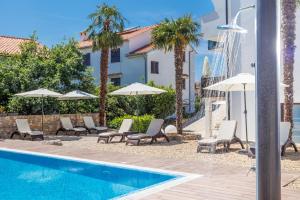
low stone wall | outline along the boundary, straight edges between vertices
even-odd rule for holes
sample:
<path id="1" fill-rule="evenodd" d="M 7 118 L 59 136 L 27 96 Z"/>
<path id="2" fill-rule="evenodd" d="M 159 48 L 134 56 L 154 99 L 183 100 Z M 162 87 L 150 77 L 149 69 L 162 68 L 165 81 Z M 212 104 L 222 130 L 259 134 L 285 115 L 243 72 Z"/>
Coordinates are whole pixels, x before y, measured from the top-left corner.
<path id="1" fill-rule="evenodd" d="M 29 124 L 32 130 L 41 130 L 42 128 L 42 115 L 15 115 L 11 116 L 0 116 L 0 136 L 3 138 L 7 138 L 13 131 L 17 130 L 15 119 L 28 119 Z M 55 134 L 56 132 L 60 127 L 60 122 L 59 118 L 62 117 L 70 117 L 71 120 L 74 126 L 82 126 L 84 125 L 83 121 L 83 117 L 86 116 L 92 116 L 96 124 L 97 124 L 98 120 L 98 113 L 89 113 L 85 114 L 73 114 L 51 115 L 44 115 L 44 134 Z"/>

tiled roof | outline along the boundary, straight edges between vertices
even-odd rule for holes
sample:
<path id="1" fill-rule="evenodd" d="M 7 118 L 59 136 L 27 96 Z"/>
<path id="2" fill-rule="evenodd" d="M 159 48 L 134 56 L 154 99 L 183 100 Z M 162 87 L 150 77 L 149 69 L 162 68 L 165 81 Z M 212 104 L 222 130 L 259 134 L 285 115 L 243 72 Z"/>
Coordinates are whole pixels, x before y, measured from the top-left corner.
<path id="1" fill-rule="evenodd" d="M 119 34 L 122 36 L 123 40 L 128 40 L 132 38 L 137 36 L 138 35 L 151 30 L 157 25 L 151 25 L 153 26 L 149 26 L 140 28 L 135 28 L 127 30 L 124 31 Z M 80 41 L 79 44 L 79 49 L 88 48 L 92 47 L 92 41 L 88 40 L 84 40 L 86 41 Z"/>
<path id="2" fill-rule="evenodd" d="M 144 46 L 129 53 L 129 56 L 135 55 L 139 55 L 147 53 L 154 49 L 154 45 L 151 43 L 149 44 L 148 44 Z"/>
<path id="3" fill-rule="evenodd" d="M 30 41 L 30 39 L 26 38 L 21 38 L 10 36 L 0 36 L 0 54 L 16 54 L 20 53 L 20 46 L 22 43 Z"/>

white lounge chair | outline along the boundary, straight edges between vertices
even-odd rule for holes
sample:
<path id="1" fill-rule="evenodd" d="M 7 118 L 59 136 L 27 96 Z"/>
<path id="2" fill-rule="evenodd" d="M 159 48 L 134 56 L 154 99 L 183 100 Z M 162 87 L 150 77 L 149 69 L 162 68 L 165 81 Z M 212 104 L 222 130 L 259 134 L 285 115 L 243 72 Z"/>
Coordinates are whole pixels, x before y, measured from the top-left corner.
<path id="1" fill-rule="evenodd" d="M 164 121 L 163 119 L 153 119 L 150 123 L 146 133 L 143 133 L 129 134 L 127 137 L 126 145 L 130 143 L 139 145 L 141 140 L 146 139 L 151 139 L 150 145 L 151 144 L 159 138 L 165 138 L 167 142 L 169 142 L 169 138 L 163 133 L 162 133 L 161 129 L 163 125 Z"/>
<path id="2" fill-rule="evenodd" d="M 121 138 L 119 142 L 122 142 L 125 138 L 129 132 L 133 124 L 133 120 L 131 119 L 124 119 L 118 131 L 112 132 L 99 133 L 98 138 L 98 142 L 99 144 L 100 140 L 104 140 L 106 144 L 107 143 L 110 142 L 114 137 L 118 136 L 122 137 Z"/>
<path id="3" fill-rule="evenodd" d="M 298 152 L 297 146 L 296 145 L 292 139 L 293 138 L 289 138 L 289 134 L 291 126 L 291 123 L 289 122 L 280 122 L 280 141 L 281 151 L 281 155 L 284 156 L 285 154 L 286 148 L 293 146 L 292 147 L 294 148 L 295 152 Z"/>
<path id="4" fill-rule="evenodd" d="M 42 131 L 32 131 L 30 127 L 27 119 L 16 119 L 17 131 L 13 132 L 10 136 L 11 140 L 14 136 L 15 135 L 20 135 L 24 140 L 28 135 L 32 141 L 33 140 L 37 138 L 43 140 L 44 140 L 44 136 Z"/>
<path id="5" fill-rule="evenodd" d="M 56 136 L 59 132 L 63 131 L 61 132 L 68 132 L 66 133 L 72 132 L 76 135 L 81 135 L 79 134 L 83 133 L 87 134 L 88 132 L 86 128 L 82 127 L 73 127 L 73 125 L 70 118 L 68 117 L 62 117 L 60 118 L 61 126 L 58 130 L 57 129 Z"/>
<path id="6" fill-rule="evenodd" d="M 230 120 L 232 121 L 223 121 L 221 124 L 217 134 L 216 138 L 207 138 L 200 140 L 199 139 L 198 145 L 197 152 L 201 152 L 204 149 L 208 150 L 213 153 L 215 153 L 218 145 L 223 144 L 226 151 L 228 151 L 231 142 L 234 138 L 235 132 L 236 132 L 237 122 L 234 120 Z"/>
<path id="7" fill-rule="evenodd" d="M 107 131 L 109 129 L 106 127 L 101 127 L 101 126 L 99 127 L 95 126 L 95 124 L 93 118 L 89 116 L 85 116 L 84 118 L 83 116 L 83 122 L 84 120 L 85 127 L 89 132 L 90 134 L 93 130 L 99 132 Z"/>

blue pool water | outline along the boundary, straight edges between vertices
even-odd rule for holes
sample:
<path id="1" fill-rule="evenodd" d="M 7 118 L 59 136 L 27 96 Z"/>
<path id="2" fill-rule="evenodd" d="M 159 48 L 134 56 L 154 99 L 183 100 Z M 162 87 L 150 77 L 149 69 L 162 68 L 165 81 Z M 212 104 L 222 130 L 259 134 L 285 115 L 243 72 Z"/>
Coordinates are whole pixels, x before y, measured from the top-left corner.
<path id="1" fill-rule="evenodd" d="M 100 200 L 116 198 L 163 182 L 178 178 L 178 176 L 147 171 L 136 170 L 134 169 L 111 166 L 103 164 L 76 161 L 36 155 L 0 150 L 0 199 L 7 200 Z"/>

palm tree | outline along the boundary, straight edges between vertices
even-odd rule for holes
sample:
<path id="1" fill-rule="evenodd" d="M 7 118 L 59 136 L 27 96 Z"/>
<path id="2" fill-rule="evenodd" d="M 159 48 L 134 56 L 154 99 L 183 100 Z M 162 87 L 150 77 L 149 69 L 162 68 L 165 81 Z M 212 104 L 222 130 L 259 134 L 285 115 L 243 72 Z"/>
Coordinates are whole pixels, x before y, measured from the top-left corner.
<path id="1" fill-rule="evenodd" d="M 176 123 L 178 134 L 182 134 L 183 102 L 182 96 L 183 84 L 183 71 L 184 53 L 188 45 L 193 44 L 197 46 L 199 43 L 200 34 L 199 33 L 200 25 L 192 20 L 191 15 L 186 15 L 176 20 L 172 19 L 171 20 L 167 19 L 163 20 L 160 24 L 153 29 L 152 34 L 152 40 L 153 44 L 156 49 L 162 49 L 166 51 L 174 51 L 175 76 L 176 102 Z"/>
<path id="2" fill-rule="evenodd" d="M 108 69 L 108 65 L 109 49 L 115 49 L 123 44 L 123 40 L 120 34 L 118 34 L 124 30 L 124 24 L 126 20 L 115 6 L 109 6 L 106 4 L 101 4 L 103 5 L 97 6 L 97 10 L 93 13 L 88 16 L 92 21 L 91 25 L 87 28 L 88 38 L 92 40 L 93 44 L 93 51 L 101 50 L 100 73 L 100 84 L 99 117 L 99 121 L 100 125 L 105 125 L 106 121 L 105 110 L 106 99 L 107 93 Z"/>
<path id="3" fill-rule="evenodd" d="M 294 124 L 293 123 L 293 117 L 294 95 L 294 89 L 293 85 L 294 81 L 294 60 L 296 45 L 295 47 L 296 29 L 296 14 L 297 4 L 300 5 L 300 0 L 282 0 L 281 13 L 282 18 L 281 25 L 281 31 L 283 46 L 282 50 L 283 56 L 283 69 L 284 83 L 289 86 L 284 89 L 284 121 L 291 122 L 291 130 L 292 130 Z M 292 132 L 290 131 L 289 137 L 292 138 Z"/>

